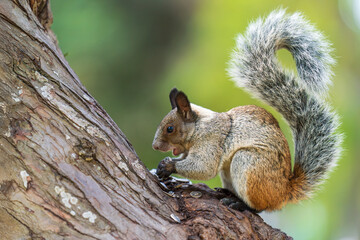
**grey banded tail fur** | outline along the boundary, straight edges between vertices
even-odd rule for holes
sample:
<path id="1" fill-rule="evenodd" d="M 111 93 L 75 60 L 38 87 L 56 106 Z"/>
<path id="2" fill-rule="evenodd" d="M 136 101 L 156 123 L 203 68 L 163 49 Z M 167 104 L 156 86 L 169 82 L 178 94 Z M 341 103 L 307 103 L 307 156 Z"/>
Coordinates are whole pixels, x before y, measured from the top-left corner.
<path id="1" fill-rule="evenodd" d="M 324 36 L 315 29 L 300 13 L 287 14 L 281 9 L 272 12 L 266 19 L 260 18 L 250 24 L 245 33 L 237 37 L 237 42 L 230 61 L 228 72 L 234 82 L 259 99 L 273 107 L 282 114 L 290 126 L 293 134 L 295 149 L 295 164 L 301 167 L 305 173 L 306 183 L 294 198 L 300 199 L 309 197 L 323 181 L 336 164 L 341 152 L 342 135 L 338 132 L 339 122 L 336 114 L 324 100 L 330 84 L 332 75 L 331 66 L 336 61 L 330 56 L 331 46 Z M 276 51 L 283 48 L 290 51 L 295 61 L 298 75 L 283 69 L 276 57 Z"/>

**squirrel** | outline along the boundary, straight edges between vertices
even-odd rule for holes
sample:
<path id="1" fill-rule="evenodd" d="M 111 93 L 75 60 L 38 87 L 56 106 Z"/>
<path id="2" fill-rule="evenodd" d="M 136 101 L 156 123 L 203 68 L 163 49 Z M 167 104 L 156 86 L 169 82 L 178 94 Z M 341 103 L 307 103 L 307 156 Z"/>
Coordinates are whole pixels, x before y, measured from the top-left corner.
<path id="1" fill-rule="evenodd" d="M 237 43 L 231 57 L 228 72 L 234 82 L 254 96 L 268 104 L 282 114 L 292 130 L 295 152 L 295 158 L 292 170 L 291 159 L 288 143 L 276 120 L 271 113 L 260 107 L 252 105 L 235 107 L 227 112 L 218 113 L 191 103 L 183 92 L 173 88 L 170 93 L 171 111 L 164 117 L 156 131 L 152 148 L 165 152 L 170 151 L 179 158 L 165 158 L 158 164 L 157 175 L 161 178 L 165 178 L 174 173 L 196 180 L 208 180 L 219 174 L 224 188 L 235 194 L 245 205 L 244 209 L 251 209 L 258 212 L 278 210 L 288 203 L 293 203 L 309 198 L 336 164 L 341 152 L 342 134 L 337 131 L 339 124 L 338 117 L 324 100 L 333 74 L 330 68 L 335 62 L 330 54 L 332 50 L 324 36 L 319 32 L 299 13 L 288 14 L 282 9 L 272 11 L 266 19 L 260 18 L 250 24 L 244 34 L 237 37 Z M 282 68 L 276 57 L 276 51 L 282 48 L 289 50 L 295 60 L 298 76 Z"/>

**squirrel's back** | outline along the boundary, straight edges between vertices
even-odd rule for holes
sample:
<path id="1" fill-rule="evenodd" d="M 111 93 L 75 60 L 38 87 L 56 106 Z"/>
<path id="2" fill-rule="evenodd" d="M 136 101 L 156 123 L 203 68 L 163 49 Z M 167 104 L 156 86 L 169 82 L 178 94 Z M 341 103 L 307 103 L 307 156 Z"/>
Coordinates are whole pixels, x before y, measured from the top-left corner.
<path id="1" fill-rule="evenodd" d="M 283 134 L 279 126 L 278 122 L 273 115 L 263 108 L 259 107 L 255 105 L 246 105 L 242 106 L 236 107 L 228 111 L 227 113 L 231 118 L 231 128 L 228 134 L 227 144 L 226 145 L 233 146 L 233 151 L 239 150 L 237 148 L 250 147 L 260 147 L 266 146 L 270 148 L 276 146 L 280 149 L 288 150 L 289 148 L 286 139 Z M 279 144 L 272 144 L 276 141 L 280 141 L 285 143 L 278 147 Z"/>

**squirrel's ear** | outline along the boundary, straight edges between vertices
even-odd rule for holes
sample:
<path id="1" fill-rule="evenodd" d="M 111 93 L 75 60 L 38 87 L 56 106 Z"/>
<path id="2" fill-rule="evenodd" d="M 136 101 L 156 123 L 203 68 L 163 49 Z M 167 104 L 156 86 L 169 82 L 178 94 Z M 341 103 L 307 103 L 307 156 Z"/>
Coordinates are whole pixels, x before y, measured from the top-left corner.
<path id="1" fill-rule="evenodd" d="M 173 88 L 170 93 L 169 96 L 172 109 L 173 109 L 178 106 L 176 106 L 176 102 L 175 100 L 176 96 L 179 91 L 178 92 L 177 88 Z"/>
<path id="2" fill-rule="evenodd" d="M 185 121 L 193 121 L 195 117 L 195 115 L 193 111 L 191 110 L 191 106 L 189 101 L 186 95 L 181 91 L 179 92 L 177 92 L 175 97 L 175 101 L 178 113 L 180 113 L 180 114 Z"/>

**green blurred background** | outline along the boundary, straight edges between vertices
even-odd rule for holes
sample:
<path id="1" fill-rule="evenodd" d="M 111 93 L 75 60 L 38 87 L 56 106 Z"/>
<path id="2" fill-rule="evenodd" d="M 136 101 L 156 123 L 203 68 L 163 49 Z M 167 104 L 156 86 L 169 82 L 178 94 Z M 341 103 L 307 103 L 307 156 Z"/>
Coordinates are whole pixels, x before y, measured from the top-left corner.
<path id="1" fill-rule="evenodd" d="M 52 28 L 57 36 L 60 46 L 68 61 L 83 83 L 116 122 L 134 146 L 139 156 L 149 169 L 156 167 L 158 162 L 166 155 L 152 150 L 151 145 L 154 132 L 161 119 L 170 109 L 168 94 L 171 88 L 175 86 L 187 93 L 192 102 L 216 111 L 226 111 L 235 106 L 250 104 L 264 105 L 253 99 L 245 92 L 237 88 L 229 81 L 225 71 L 234 42 L 236 34 L 244 31 L 250 20 L 266 15 L 271 11 L 281 6 L 288 9 L 288 12 L 300 11 L 325 34 L 333 44 L 334 52 L 338 62 L 335 68 L 334 84 L 329 95 L 329 100 L 342 118 L 341 130 L 346 136 L 344 144 L 345 150 L 337 168 L 323 187 L 314 198 L 297 205 L 289 205 L 282 210 L 274 213 L 261 214 L 269 224 L 282 230 L 296 239 L 360 239 L 360 132 L 359 128 L 360 118 L 360 63 L 360 0 L 307 0 L 297 1 L 285 0 L 263 1 L 177 0 L 102 0 L 51 0 L 54 22 Z M 282 50 L 278 54 L 282 64 L 289 68 L 295 69 L 290 53 Z M 217 178 L 206 183 L 212 187 L 221 186 L 221 181 Z M 292 140 L 288 127 L 281 121 L 281 126 L 289 140 Z M 280 119 L 279 114 L 275 113 L 276 118 Z"/>

